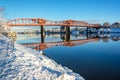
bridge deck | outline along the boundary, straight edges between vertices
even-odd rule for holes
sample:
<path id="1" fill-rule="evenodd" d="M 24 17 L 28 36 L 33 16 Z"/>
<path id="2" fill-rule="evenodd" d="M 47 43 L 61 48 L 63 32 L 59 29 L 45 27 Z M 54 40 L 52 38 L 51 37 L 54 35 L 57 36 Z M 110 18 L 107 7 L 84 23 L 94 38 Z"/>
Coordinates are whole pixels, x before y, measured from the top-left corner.
<path id="1" fill-rule="evenodd" d="M 54 21 L 48 20 L 37 18 L 23 18 L 19 19 L 9 20 L 7 23 L 8 26 L 70 26 L 83 27 L 100 27 L 100 24 L 90 24 L 86 22 L 82 21 L 70 20 L 58 21 Z"/>

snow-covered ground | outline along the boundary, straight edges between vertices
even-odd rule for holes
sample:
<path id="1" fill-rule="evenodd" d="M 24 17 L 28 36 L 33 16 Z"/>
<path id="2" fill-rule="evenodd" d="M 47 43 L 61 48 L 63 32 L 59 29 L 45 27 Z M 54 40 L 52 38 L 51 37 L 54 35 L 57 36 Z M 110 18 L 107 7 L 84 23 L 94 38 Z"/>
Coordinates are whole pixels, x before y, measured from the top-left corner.
<path id="1" fill-rule="evenodd" d="M 71 72 L 73 71 L 67 68 L 68 67 L 63 67 L 51 59 L 48 58 L 48 57 L 41 55 L 38 51 L 30 49 L 31 48 L 26 48 L 18 44 L 14 44 L 13 46 L 12 40 L 2 35 L 0 35 L 0 80 L 84 80 L 80 75 L 73 72 Z"/>

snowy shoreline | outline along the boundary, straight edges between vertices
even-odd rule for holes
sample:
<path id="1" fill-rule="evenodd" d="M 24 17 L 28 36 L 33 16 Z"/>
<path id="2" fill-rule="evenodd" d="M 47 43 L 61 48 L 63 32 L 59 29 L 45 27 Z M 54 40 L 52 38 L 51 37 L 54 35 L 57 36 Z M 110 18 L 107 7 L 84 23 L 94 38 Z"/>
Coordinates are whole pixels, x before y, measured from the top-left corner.
<path id="1" fill-rule="evenodd" d="M 8 38 L 2 35 L 0 35 L 0 80 L 85 80 L 79 74 L 75 73 L 71 70 L 66 67 L 63 67 L 59 64 L 58 64 L 53 60 L 45 56 L 41 55 L 38 51 L 27 48 L 15 43 L 13 46 L 13 42 Z"/>

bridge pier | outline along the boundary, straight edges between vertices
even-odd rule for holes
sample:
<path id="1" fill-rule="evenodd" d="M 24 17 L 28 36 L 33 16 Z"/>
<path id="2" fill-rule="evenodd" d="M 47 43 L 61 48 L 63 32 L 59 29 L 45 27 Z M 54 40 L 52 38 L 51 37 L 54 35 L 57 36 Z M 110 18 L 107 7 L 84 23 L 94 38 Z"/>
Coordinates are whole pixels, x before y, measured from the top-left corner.
<path id="1" fill-rule="evenodd" d="M 88 26 L 86 30 L 86 31 L 88 35 L 89 30 Z"/>
<path id="2" fill-rule="evenodd" d="M 44 43 L 45 31 L 42 25 L 41 27 L 41 43 Z"/>
<path id="3" fill-rule="evenodd" d="M 66 36 L 66 40 L 64 41 L 70 41 L 70 26 L 66 26 L 65 29 L 66 27 L 66 33 L 65 31 Z"/>
<path id="4" fill-rule="evenodd" d="M 61 29 L 61 34 L 62 32 L 61 39 L 63 39 L 63 41 L 69 41 L 70 39 L 70 26 L 62 26 Z"/>
<path id="5" fill-rule="evenodd" d="M 63 33 L 65 32 L 65 26 L 61 26 L 60 28 L 60 32 Z"/>
<path id="6" fill-rule="evenodd" d="M 87 40 L 88 38 L 89 30 L 88 26 L 86 30 Z"/>

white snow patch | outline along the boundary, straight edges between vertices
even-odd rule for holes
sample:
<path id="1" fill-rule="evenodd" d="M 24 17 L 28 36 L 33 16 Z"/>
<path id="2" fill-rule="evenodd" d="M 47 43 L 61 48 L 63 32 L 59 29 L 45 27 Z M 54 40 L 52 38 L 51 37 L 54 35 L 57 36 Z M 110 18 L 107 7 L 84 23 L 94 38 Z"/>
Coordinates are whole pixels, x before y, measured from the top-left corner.
<path id="1" fill-rule="evenodd" d="M 34 50 L 33 50 L 29 48 L 24 47 L 18 44 L 13 45 L 12 40 L 2 35 L 0 35 L 0 80 L 84 80 L 80 75 L 75 73 L 71 70 L 66 67 L 62 67 L 62 66 L 57 64 L 56 62 L 51 59 L 48 58 L 48 57 L 41 55 L 38 51 Z"/>

